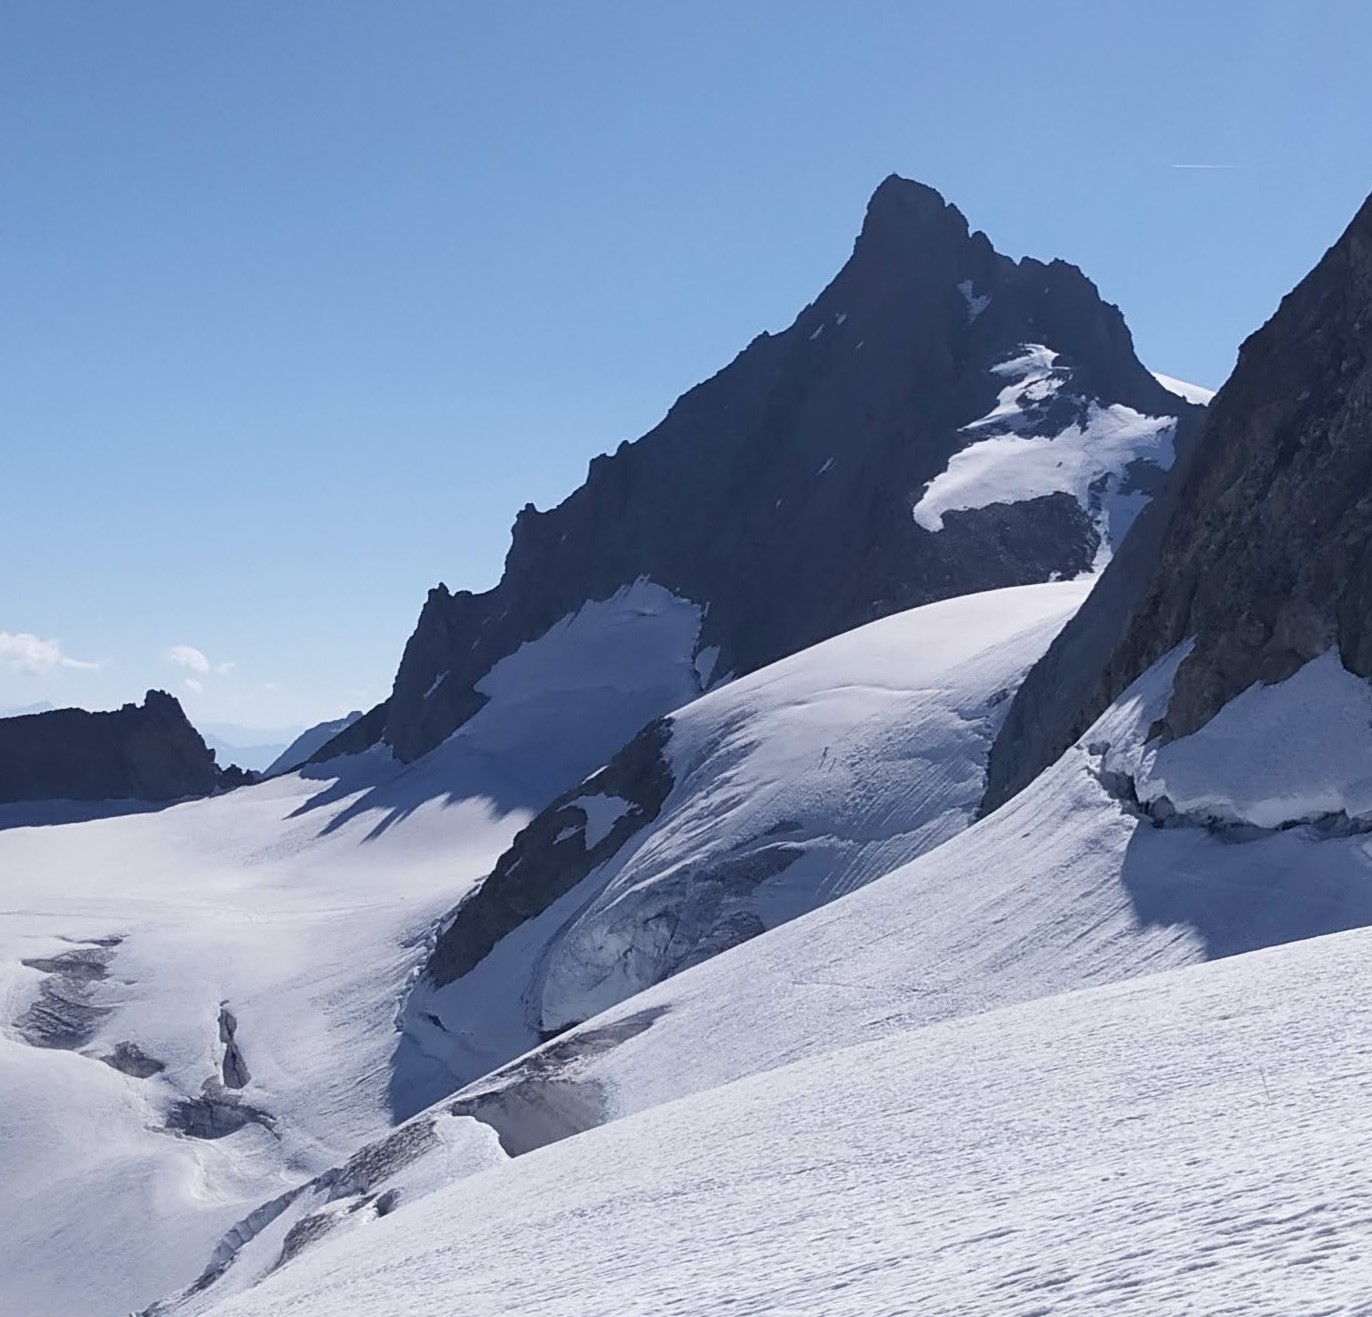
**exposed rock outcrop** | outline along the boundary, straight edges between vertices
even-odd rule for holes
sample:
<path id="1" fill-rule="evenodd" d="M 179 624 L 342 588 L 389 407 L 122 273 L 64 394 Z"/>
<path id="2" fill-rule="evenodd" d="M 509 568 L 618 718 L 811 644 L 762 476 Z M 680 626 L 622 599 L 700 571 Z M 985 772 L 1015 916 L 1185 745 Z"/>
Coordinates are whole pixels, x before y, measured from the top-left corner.
<path id="1" fill-rule="evenodd" d="M 15 1028 L 20 1037 L 33 1046 L 65 1050 L 77 1050 L 90 1042 L 111 1008 L 94 1000 L 96 986 L 105 979 L 118 942 L 117 938 L 105 943 L 80 945 L 55 956 L 23 959 L 22 965 L 43 974 L 37 998 L 15 1019 Z"/>
<path id="2" fill-rule="evenodd" d="M 634 833 L 657 817 L 674 783 L 664 752 L 671 731 L 664 720 L 649 724 L 600 771 L 543 810 L 517 836 L 486 879 L 460 904 L 439 936 L 425 971 L 439 988 L 470 972 L 500 941 L 522 923 L 538 915 L 617 850 Z M 624 806 L 598 836 L 590 832 L 592 801 L 612 801 Z"/>
<path id="3" fill-rule="evenodd" d="M 1004 257 L 933 189 L 892 175 L 876 190 L 851 257 L 829 287 L 782 334 L 761 334 L 726 369 L 683 396 L 648 436 L 592 461 L 585 484 L 551 512 L 527 507 L 518 515 L 502 581 L 486 594 L 432 589 L 402 659 L 390 698 L 315 754 L 321 760 L 384 740 L 403 761 L 434 748 L 483 705 L 478 683 L 495 663 L 581 606 L 644 577 L 707 610 L 697 648 L 713 653 L 713 672 L 742 674 L 876 617 L 955 594 L 1076 575 L 1091 565 L 1107 527 L 1099 506 L 1107 488 L 1147 488 L 1149 461 L 1105 459 L 1090 492 L 1026 488 L 971 504 L 954 501 L 932 524 L 917 523 L 911 510 L 953 457 L 987 434 L 1081 435 L 1099 410 L 1118 406 L 1143 419 L 1185 417 L 1199 411 L 1162 387 L 1137 361 L 1124 320 L 1076 267 Z M 1034 377 L 1007 368 L 1017 360 L 1035 362 Z M 996 429 L 1002 410 L 1015 412 L 1015 423 Z"/>
<path id="4" fill-rule="evenodd" d="M 0 719 L 0 803 L 52 800 L 140 800 L 159 802 L 209 794 L 253 781 L 255 776 L 233 766 L 222 770 L 173 695 L 149 690 L 142 705 L 129 704 L 108 713 L 69 708 Z"/>
<path id="5" fill-rule="evenodd" d="M 197 1139 L 216 1140 L 234 1133 L 250 1124 L 257 1124 L 271 1131 L 274 1122 L 268 1113 L 244 1101 L 238 1093 L 227 1090 L 219 1080 L 214 1078 L 204 1081 L 199 1096 L 180 1099 L 172 1105 L 167 1116 L 167 1128 Z"/>
<path id="6" fill-rule="evenodd" d="M 1087 603 L 1024 682 L 991 757 L 985 810 L 1018 791 L 1070 744 L 1130 682 L 1177 645 L 1194 636 L 1196 644 L 1178 671 L 1169 707 L 1156 729 L 1165 740 L 1197 730 L 1234 696 L 1256 682 L 1277 682 L 1334 645 L 1351 671 L 1372 678 L 1372 205 L 1370 198 L 1335 245 L 1241 349 L 1234 373 L 1212 403 L 1205 436 L 1167 505 L 1155 504 L 1151 526 L 1143 518 Z"/>

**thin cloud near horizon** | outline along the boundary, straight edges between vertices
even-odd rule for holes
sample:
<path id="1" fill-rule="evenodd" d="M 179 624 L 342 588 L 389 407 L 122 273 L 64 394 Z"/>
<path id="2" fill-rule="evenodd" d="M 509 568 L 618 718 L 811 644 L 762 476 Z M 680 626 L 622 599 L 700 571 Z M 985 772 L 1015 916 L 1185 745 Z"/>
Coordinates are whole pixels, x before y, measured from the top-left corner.
<path id="1" fill-rule="evenodd" d="M 199 676 L 206 676 L 211 674 L 222 675 L 229 673 L 235 667 L 232 662 L 213 663 L 200 649 L 187 644 L 176 644 L 168 650 L 166 656 L 169 661 Z"/>
<path id="2" fill-rule="evenodd" d="M 80 660 L 64 653 L 58 641 L 42 639 L 33 633 L 11 633 L 0 631 L 0 665 L 32 675 L 42 675 L 58 669 L 96 670 L 102 666 L 102 662 Z"/>

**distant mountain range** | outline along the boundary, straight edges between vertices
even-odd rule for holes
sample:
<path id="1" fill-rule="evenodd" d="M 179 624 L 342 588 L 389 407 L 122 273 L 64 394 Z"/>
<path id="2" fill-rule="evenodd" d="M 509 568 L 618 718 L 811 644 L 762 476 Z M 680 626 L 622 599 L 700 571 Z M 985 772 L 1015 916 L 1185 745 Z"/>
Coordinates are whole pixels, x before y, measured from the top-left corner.
<path id="1" fill-rule="evenodd" d="M 197 727 L 205 741 L 221 763 L 236 763 L 243 767 L 259 771 L 264 770 L 283 753 L 297 734 L 296 729 L 263 729 L 231 724 L 204 724 Z"/>

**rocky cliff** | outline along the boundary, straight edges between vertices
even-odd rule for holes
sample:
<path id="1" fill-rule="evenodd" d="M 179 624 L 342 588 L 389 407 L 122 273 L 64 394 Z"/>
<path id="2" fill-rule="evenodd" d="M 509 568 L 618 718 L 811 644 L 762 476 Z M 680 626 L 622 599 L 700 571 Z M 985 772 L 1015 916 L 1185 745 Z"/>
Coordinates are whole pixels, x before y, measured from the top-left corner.
<path id="1" fill-rule="evenodd" d="M 682 397 L 653 432 L 591 462 L 586 482 L 557 508 L 518 514 L 502 581 L 486 594 L 432 589 L 405 651 L 389 699 L 315 754 L 322 759 L 384 741 L 409 761 L 433 748 L 484 705 L 481 680 L 494 664 L 583 606 L 643 577 L 698 606 L 703 616 L 696 647 L 705 675 L 741 674 L 879 616 L 952 595 L 1082 573 L 1145 501 L 1170 460 L 1175 421 L 1200 412 L 1161 386 L 1138 362 L 1122 316 L 1074 265 L 1005 258 L 932 188 L 892 176 L 873 195 L 851 257 L 825 291 L 783 333 L 759 335 L 729 366 Z"/>
<path id="2" fill-rule="evenodd" d="M 0 803 L 60 799 L 85 801 L 108 800 L 143 800 L 157 802 L 204 795 L 249 781 L 251 776 L 234 767 L 222 770 L 174 696 L 156 690 L 147 692 L 142 706 L 130 704 L 106 713 L 70 708 L 0 719 Z"/>
<path id="3" fill-rule="evenodd" d="M 1272 319 L 1243 344 L 1234 373 L 1212 403 L 1204 440 L 1151 527 L 1141 517 L 1138 541 L 1115 559 L 1091 598 L 1026 680 L 991 756 L 985 810 L 1007 799 L 1056 758 L 1133 679 L 1177 645 L 1194 636 L 1195 645 L 1177 674 L 1169 706 L 1157 729 L 1165 740 L 1192 732 L 1254 682 L 1278 682 L 1335 645 L 1347 669 L 1372 678 L 1372 199 L 1368 200 L 1335 245 L 1282 303 Z"/>

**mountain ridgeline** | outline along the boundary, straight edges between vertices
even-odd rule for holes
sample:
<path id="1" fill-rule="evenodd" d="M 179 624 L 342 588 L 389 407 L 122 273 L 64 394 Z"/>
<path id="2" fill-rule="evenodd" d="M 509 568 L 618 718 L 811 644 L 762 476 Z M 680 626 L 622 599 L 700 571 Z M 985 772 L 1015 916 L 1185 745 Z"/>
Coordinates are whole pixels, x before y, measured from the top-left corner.
<path id="1" fill-rule="evenodd" d="M 1366 1306 L 1365 1079 L 1372 1027 L 1354 984 L 1372 943 L 1372 235 L 1372 202 L 1241 352 L 1235 373 L 1206 411 L 1164 390 L 1136 361 L 1121 319 L 1072 266 L 1003 259 L 929 188 L 891 178 L 875 194 L 852 258 L 817 302 L 680 401 L 651 435 L 593 463 L 588 481 L 555 510 L 521 514 L 502 583 L 485 595 L 433 591 L 386 703 L 302 736 L 264 790 L 78 827 L 1 827 L 0 1098 L 19 1136 L 0 1141 L 0 1310 L 50 1317 L 138 1308 L 145 1317 L 410 1312 L 716 1310 L 728 1299 L 758 1311 L 922 1310 L 1065 1311 L 1344 1311 Z M 143 707 L 0 721 L 0 797 L 26 774 L 173 793 L 228 784 L 172 697 L 152 691 Z M 292 764 L 367 748 L 373 753 L 294 774 Z M 1007 1207 L 1004 1166 L 1029 1186 Z"/>
<path id="2" fill-rule="evenodd" d="M 129 704 L 110 712 L 91 712 L 71 707 L 0 719 L 0 803 L 64 800 L 88 801 L 133 800 L 160 802 L 209 794 L 254 780 L 252 776 L 233 766 L 223 770 L 174 697 L 162 691 L 148 691 L 142 706 Z"/>
<path id="3" fill-rule="evenodd" d="M 496 663 L 585 605 L 644 578 L 699 607 L 702 619 L 696 645 L 703 686 L 724 675 L 741 675 L 860 624 L 917 605 L 974 591 L 1078 575 L 1095 562 L 1103 538 L 1116 538 L 1101 503 L 1107 493 L 1152 492 L 1174 439 L 1183 439 L 1203 411 L 1164 389 L 1137 360 L 1123 317 L 1075 266 L 1004 257 L 933 189 L 892 175 L 874 193 L 851 257 L 830 285 L 781 334 L 761 334 L 727 367 L 683 396 L 651 433 L 591 462 L 586 482 L 550 512 L 528 506 L 517 516 L 502 581 L 487 593 L 432 589 L 403 656 L 390 697 L 315 753 L 318 761 L 384 742 L 405 762 L 429 752 L 484 705 L 480 682 Z M 1113 407 L 1126 417 L 1155 418 L 1165 456 L 1112 449 L 1095 455 L 1088 488 L 1049 478 L 1005 495 L 1003 485 L 952 497 L 933 522 L 911 515 L 921 496 L 957 455 L 988 436 L 1087 433 L 1092 419 Z"/>
<path id="4" fill-rule="evenodd" d="M 1166 714 L 1155 730 L 1168 740 L 1193 732 L 1253 682 L 1276 683 L 1335 645 L 1347 669 L 1372 678 L 1372 203 L 1370 197 L 1337 242 L 1241 349 L 1235 370 L 1211 405 L 1204 439 L 1164 497 L 1152 506 L 1085 604 L 1024 681 L 991 754 L 984 812 L 1004 802 L 1058 757 L 1133 680 L 1171 649 L 1194 637 L 1194 647 L 1179 669 Z"/>

